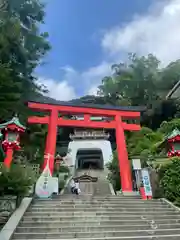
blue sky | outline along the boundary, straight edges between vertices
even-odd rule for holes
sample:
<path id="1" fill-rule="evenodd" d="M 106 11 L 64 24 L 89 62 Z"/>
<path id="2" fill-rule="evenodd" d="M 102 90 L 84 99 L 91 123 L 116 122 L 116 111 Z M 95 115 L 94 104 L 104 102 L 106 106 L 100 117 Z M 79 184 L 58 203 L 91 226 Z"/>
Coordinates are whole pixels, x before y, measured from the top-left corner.
<path id="1" fill-rule="evenodd" d="M 97 87 L 103 77 L 111 73 L 110 68 L 112 63 L 117 63 L 125 59 L 128 52 L 136 52 L 141 55 L 150 53 L 151 52 L 157 55 L 165 64 L 172 60 L 178 58 L 177 48 L 172 48 L 173 54 L 166 50 L 170 44 L 178 43 L 180 40 L 180 30 L 177 31 L 180 20 L 180 0 L 155 0 L 75 0 L 49 0 L 46 7 L 46 14 L 45 23 L 40 30 L 49 32 L 49 39 L 52 49 L 43 61 L 47 62 L 36 70 L 39 77 L 39 81 L 45 84 L 49 90 L 49 96 L 53 97 L 60 100 L 69 100 L 87 94 L 96 94 Z M 172 39 L 168 36 L 170 31 Z"/>

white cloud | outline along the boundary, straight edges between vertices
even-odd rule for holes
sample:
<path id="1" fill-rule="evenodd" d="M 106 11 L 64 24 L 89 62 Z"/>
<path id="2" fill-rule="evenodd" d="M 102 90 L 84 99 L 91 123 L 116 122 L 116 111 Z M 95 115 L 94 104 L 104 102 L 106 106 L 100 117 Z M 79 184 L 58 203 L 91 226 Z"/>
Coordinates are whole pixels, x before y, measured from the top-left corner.
<path id="1" fill-rule="evenodd" d="M 94 67 L 92 67 L 88 69 L 81 74 L 82 81 L 84 81 L 85 85 L 85 91 L 88 92 L 92 87 L 94 88 L 99 85 L 104 77 L 110 74 L 111 74 L 111 63 L 105 62 L 105 61 L 100 64 Z"/>
<path id="2" fill-rule="evenodd" d="M 47 88 L 49 91 L 47 95 L 48 96 L 58 100 L 62 100 L 67 101 L 81 96 L 87 94 L 93 95 L 97 95 L 97 88 L 101 81 L 103 77 L 110 74 L 111 70 L 111 65 L 105 62 L 103 62 L 99 65 L 94 67 L 92 67 L 83 72 L 79 72 L 69 66 L 64 67 L 60 69 L 63 70 L 63 80 L 59 82 L 59 81 L 52 79 L 47 79 L 42 77 L 38 79 L 39 83 L 44 84 Z M 82 92 L 80 93 L 78 95 L 78 92 Z"/>
<path id="3" fill-rule="evenodd" d="M 38 81 L 39 83 L 44 84 L 47 88 L 49 92 L 46 95 L 57 100 L 67 101 L 73 99 L 77 97 L 76 95 L 73 87 L 69 85 L 67 81 L 58 82 L 53 79 L 39 78 Z"/>
<path id="4" fill-rule="evenodd" d="M 180 5 L 180 0 L 169 0 L 167 1 L 162 1 L 161 4 L 157 3 L 151 7 L 145 15 L 139 16 L 134 16 L 131 21 L 122 26 L 122 24 L 106 31 L 101 40 L 101 44 L 100 46 L 105 53 L 103 61 L 99 65 L 91 67 L 82 72 L 80 72 L 70 66 L 66 66 L 60 69 L 64 70 L 64 74 L 62 82 L 58 82 L 51 80 L 45 80 L 45 85 L 47 85 L 50 91 L 50 96 L 62 100 L 67 100 L 87 94 L 97 94 L 97 86 L 100 84 L 103 77 L 109 75 L 111 72 L 111 67 L 112 63 L 117 63 L 122 60 L 123 56 L 130 52 L 134 52 L 140 55 L 145 55 L 152 52 L 155 55 L 161 60 L 163 64 L 168 64 L 169 62 L 180 58 Z"/>
<path id="5" fill-rule="evenodd" d="M 161 6 L 157 4 L 149 11 L 147 15 L 141 16 L 135 18 L 124 26 L 118 26 L 106 32 L 102 40 L 102 47 L 106 50 L 107 54 L 115 59 L 119 59 L 123 51 L 124 52 L 135 52 L 140 55 L 145 55 L 149 53 L 154 53 L 165 65 L 171 61 L 175 60 L 180 57 L 180 26 L 179 28 L 180 20 L 180 0 L 170 0 L 165 2 Z"/>
<path id="6" fill-rule="evenodd" d="M 92 86 L 89 90 L 87 94 L 90 95 L 92 95 L 97 96 L 98 88 L 97 90 L 97 85 L 93 86 Z"/>

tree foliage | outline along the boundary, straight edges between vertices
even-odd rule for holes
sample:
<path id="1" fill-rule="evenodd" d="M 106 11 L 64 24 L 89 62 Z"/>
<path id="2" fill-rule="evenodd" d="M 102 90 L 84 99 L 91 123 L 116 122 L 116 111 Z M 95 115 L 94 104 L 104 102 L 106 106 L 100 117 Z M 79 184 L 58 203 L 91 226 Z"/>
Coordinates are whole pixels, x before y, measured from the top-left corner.
<path id="1" fill-rule="evenodd" d="M 110 173 L 109 174 L 109 179 L 113 186 L 115 190 L 119 190 L 121 189 L 121 185 L 120 174 L 119 163 L 118 158 L 117 151 L 115 151 L 114 150 L 113 155 L 112 161 L 107 164 L 107 167 Z"/>
<path id="2" fill-rule="evenodd" d="M 180 159 L 176 157 L 174 159 L 167 164 L 162 166 L 159 171 L 160 179 L 160 185 L 163 191 L 164 197 L 173 202 L 177 205 L 180 206 Z"/>
<path id="3" fill-rule="evenodd" d="M 1 170 L 0 179 L 0 195 L 14 195 L 19 197 L 20 196 L 22 197 L 26 195 L 32 186 L 35 182 L 36 178 L 31 168 L 28 167 L 24 168 L 23 166 L 17 165 L 12 165 L 10 169 L 8 169 L 5 167 L 4 166 Z"/>
<path id="4" fill-rule="evenodd" d="M 115 105 L 147 106 L 146 112 L 142 115 L 142 124 L 150 128 L 154 129 L 158 128 L 161 122 L 165 120 L 167 121 L 172 119 L 177 114 L 178 110 L 178 106 L 179 102 L 172 100 L 166 100 L 165 97 L 169 90 L 179 81 L 180 77 L 180 62 L 178 59 L 176 62 L 170 63 L 166 68 L 161 68 L 160 61 L 156 57 L 151 54 L 145 57 L 144 56 L 140 57 L 134 54 L 130 54 L 127 62 L 123 62 L 119 64 L 115 64 L 112 66 L 113 74 L 112 76 L 108 76 L 103 79 L 102 83 L 99 87 L 99 95 L 105 98 L 109 99 L 109 101 Z"/>
<path id="5" fill-rule="evenodd" d="M 22 0 L 16 1 L 6 0 L 3 11 L 0 15 L 0 98 L 1 102 L 0 109 L 0 119 L 5 120 L 14 112 L 18 112 L 24 120 L 26 118 L 24 103 L 27 99 L 33 96 L 37 91 L 41 90 L 41 86 L 37 85 L 34 75 L 34 70 L 41 61 L 41 59 L 50 48 L 49 44 L 47 40 L 48 34 L 39 32 L 39 24 L 43 23 L 44 13 L 44 5 L 38 0 Z"/>
<path id="6" fill-rule="evenodd" d="M 168 122 L 167 121 L 163 121 L 161 124 L 159 129 L 157 130 L 160 132 L 162 132 L 166 137 L 166 135 L 171 133 L 175 128 L 176 130 L 176 128 L 180 130 L 180 118 L 176 118 Z"/>
<path id="7" fill-rule="evenodd" d="M 13 113 L 18 113 L 21 121 L 25 124 L 25 123 L 30 112 L 25 105 L 25 102 L 47 90 L 42 86 L 38 85 L 34 72 L 35 68 L 41 64 L 43 56 L 49 51 L 50 47 L 48 40 L 48 33 L 39 31 L 39 26 L 44 23 L 44 18 L 45 14 L 44 9 L 44 5 L 41 0 L 20 0 L 16 1 L 6 0 L 3 6 L 3 10 L 0 15 L 0 104 L 0 121 L 6 121 L 12 118 Z M 44 147 L 44 139 L 46 135 L 47 129 L 42 126 L 36 125 L 38 126 L 29 126 L 29 134 L 24 137 L 21 142 L 26 156 L 22 157 L 33 159 L 36 153 L 38 152 L 41 158 Z"/>
<path id="8" fill-rule="evenodd" d="M 140 131 L 132 133 L 127 142 L 128 144 L 128 150 L 130 157 L 135 156 L 139 156 L 144 152 L 142 151 L 148 150 L 151 154 L 155 153 L 155 144 L 158 142 L 163 140 L 163 134 L 159 132 L 156 132 L 148 128 L 144 127 L 142 127 L 142 129 Z"/>

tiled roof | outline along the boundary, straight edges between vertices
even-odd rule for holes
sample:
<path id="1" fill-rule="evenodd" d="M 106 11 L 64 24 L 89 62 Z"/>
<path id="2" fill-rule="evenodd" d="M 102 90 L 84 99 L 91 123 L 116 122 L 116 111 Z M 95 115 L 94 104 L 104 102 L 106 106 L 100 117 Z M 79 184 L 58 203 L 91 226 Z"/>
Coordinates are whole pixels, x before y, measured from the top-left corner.
<path id="1" fill-rule="evenodd" d="M 59 101 L 54 99 L 43 97 L 39 98 L 41 99 L 32 100 L 31 98 L 30 102 L 40 103 L 45 104 L 57 105 L 66 106 L 79 107 L 88 108 L 105 109 L 109 110 L 126 111 L 132 111 L 141 112 L 146 110 L 146 107 L 142 106 L 119 106 L 107 105 L 91 104 L 87 104 L 79 103 L 81 104 L 73 103 L 73 100 L 68 102 L 63 101 Z"/>
<path id="2" fill-rule="evenodd" d="M 180 132 L 176 127 L 170 134 L 166 136 L 166 139 L 170 139 L 175 137 L 179 135 L 180 135 Z"/>
<path id="3" fill-rule="evenodd" d="M 11 124 L 15 124 L 16 125 L 20 128 L 24 129 L 25 131 L 26 127 L 21 124 L 18 117 L 13 117 L 12 120 L 9 121 L 5 123 L 0 124 L 0 129 L 2 129 L 6 127 Z"/>

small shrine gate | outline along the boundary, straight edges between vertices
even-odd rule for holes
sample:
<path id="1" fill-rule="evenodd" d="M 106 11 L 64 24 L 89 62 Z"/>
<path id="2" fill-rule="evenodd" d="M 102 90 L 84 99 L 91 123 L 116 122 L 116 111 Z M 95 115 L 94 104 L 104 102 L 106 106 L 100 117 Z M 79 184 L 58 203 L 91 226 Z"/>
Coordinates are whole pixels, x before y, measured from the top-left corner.
<path id="1" fill-rule="evenodd" d="M 54 166 L 54 157 L 56 149 L 57 127 L 60 126 L 83 127 L 92 128 L 111 129 L 115 129 L 116 133 L 116 140 L 120 171 L 121 184 L 123 192 L 132 192 L 132 184 L 131 169 L 130 162 L 128 158 L 128 154 L 126 146 L 126 141 L 125 137 L 124 130 L 133 131 L 137 131 L 141 128 L 139 124 L 130 124 L 124 121 L 124 119 L 136 119 L 140 118 L 140 111 L 144 109 L 137 107 L 110 107 L 98 105 L 90 106 L 84 104 L 82 105 L 75 105 L 63 103 L 59 105 L 55 104 L 34 102 L 29 102 L 28 107 L 34 110 L 38 110 L 49 112 L 49 114 L 43 117 L 34 116 L 28 117 L 28 123 L 35 124 L 48 124 L 48 132 L 46 141 L 44 163 L 45 168 L 47 161 L 47 156 L 49 156 L 50 160 L 49 164 L 51 173 L 53 172 Z M 65 119 L 61 116 L 70 114 L 78 116 L 79 114 L 84 116 L 82 120 Z M 103 121 L 99 122 L 90 120 L 92 116 L 101 116 L 109 118 L 107 121 Z"/>

